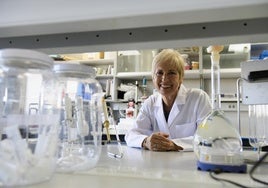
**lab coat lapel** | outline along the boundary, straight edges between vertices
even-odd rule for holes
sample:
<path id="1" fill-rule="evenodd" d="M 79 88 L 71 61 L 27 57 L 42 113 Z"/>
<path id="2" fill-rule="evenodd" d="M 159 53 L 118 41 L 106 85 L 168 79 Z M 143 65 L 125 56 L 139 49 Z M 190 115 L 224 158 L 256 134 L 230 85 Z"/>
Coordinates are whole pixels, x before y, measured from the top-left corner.
<path id="1" fill-rule="evenodd" d="M 178 115 L 180 111 L 179 106 L 177 103 L 174 103 L 169 115 L 168 120 L 168 125 L 169 127 L 173 124 L 172 123 Z"/>
<path id="2" fill-rule="evenodd" d="M 160 118 L 156 118 L 159 125 L 165 125 L 163 126 L 159 126 L 161 132 L 162 131 L 167 131 L 165 130 L 161 130 L 161 128 L 164 129 L 164 128 L 167 129 L 167 124 L 166 120 L 164 116 L 163 110 L 162 99 L 161 95 L 158 95 L 156 103 L 154 105 L 155 108 L 154 113 L 155 111 L 154 115 L 155 117 L 159 117 L 160 115 Z"/>
<path id="3" fill-rule="evenodd" d="M 169 115 L 168 122 L 168 126 L 170 127 L 176 118 L 178 116 L 182 105 L 185 104 L 186 98 L 186 90 L 185 86 L 181 84 L 180 88 L 173 105 Z"/>

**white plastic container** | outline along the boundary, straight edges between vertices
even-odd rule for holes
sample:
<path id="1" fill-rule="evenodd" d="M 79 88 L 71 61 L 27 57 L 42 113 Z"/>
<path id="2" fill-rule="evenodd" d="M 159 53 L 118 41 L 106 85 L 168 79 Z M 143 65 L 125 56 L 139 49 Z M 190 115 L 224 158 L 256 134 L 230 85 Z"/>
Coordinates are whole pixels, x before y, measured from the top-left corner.
<path id="1" fill-rule="evenodd" d="M 15 186 L 26 185 L 41 182 L 50 179 L 55 171 L 56 163 L 57 137 L 58 123 L 60 113 L 60 109 L 57 105 L 57 83 L 55 80 L 53 70 L 53 61 L 48 55 L 35 51 L 23 49 L 4 49 L 0 51 L 0 94 L 0 131 L 1 135 L 0 150 L 0 186 Z"/>
<path id="2" fill-rule="evenodd" d="M 85 65 L 64 63 L 66 64 L 55 64 L 54 70 L 60 82 L 61 88 L 61 98 L 60 102 L 62 107 L 61 120 L 60 119 L 61 127 L 59 137 L 59 149 L 57 165 L 57 171 L 62 172 L 72 172 L 86 170 L 95 167 L 99 159 L 101 151 L 102 121 L 102 116 L 103 112 L 102 107 L 102 97 L 103 95 L 101 86 L 97 80 L 95 80 L 95 70 L 91 67 Z"/>

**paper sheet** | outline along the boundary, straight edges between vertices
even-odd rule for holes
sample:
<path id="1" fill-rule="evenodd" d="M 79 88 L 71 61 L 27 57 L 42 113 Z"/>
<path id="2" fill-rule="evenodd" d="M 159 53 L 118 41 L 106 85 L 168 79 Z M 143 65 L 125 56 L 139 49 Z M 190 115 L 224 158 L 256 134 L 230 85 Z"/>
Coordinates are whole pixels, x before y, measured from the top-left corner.
<path id="1" fill-rule="evenodd" d="M 173 142 L 177 145 L 183 147 L 183 150 L 179 150 L 182 151 L 186 151 L 184 152 L 189 151 L 193 151 L 193 136 L 188 137 L 175 139 L 172 139 Z"/>

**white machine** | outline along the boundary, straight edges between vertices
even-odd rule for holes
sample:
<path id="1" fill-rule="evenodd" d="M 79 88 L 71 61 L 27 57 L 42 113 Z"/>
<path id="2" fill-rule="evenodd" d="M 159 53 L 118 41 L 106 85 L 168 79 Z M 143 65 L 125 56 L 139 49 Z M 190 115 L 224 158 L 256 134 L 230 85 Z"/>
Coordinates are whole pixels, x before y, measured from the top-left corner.
<path id="1" fill-rule="evenodd" d="M 268 59 L 262 60 L 249 61 L 241 63 L 241 79 L 239 79 L 237 87 L 240 94 L 239 89 L 241 90 L 241 98 L 238 94 L 238 101 L 242 100 L 242 104 L 248 105 L 249 115 L 249 142 L 251 146 L 256 148 L 260 151 L 261 148 L 268 145 L 268 93 L 267 95 L 268 89 Z M 240 118 L 240 105 L 239 107 L 240 102 L 238 102 L 238 123 L 240 131 L 241 127 Z"/>

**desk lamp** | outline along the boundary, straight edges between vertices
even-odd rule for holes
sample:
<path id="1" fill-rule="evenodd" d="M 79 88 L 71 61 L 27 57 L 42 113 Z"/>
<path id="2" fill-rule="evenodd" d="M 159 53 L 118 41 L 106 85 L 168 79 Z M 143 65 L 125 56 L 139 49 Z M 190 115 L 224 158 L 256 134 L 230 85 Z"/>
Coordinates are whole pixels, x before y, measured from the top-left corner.
<path id="1" fill-rule="evenodd" d="M 219 53 L 223 50 L 224 46 L 209 46 L 206 52 L 211 53 L 211 85 L 212 111 L 201 123 L 198 127 L 196 132 L 194 136 L 194 151 L 198 159 L 197 164 L 197 169 L 204 171 L 238 172 L 245 173 L 246 171 L 246 166 L 243 162 L 242 151 L 242 141 L 240 136 L 238 132 L 225 115 L 221 109 L 220 92 L 220 65 L 219 67 L 220 54 Z"/>

